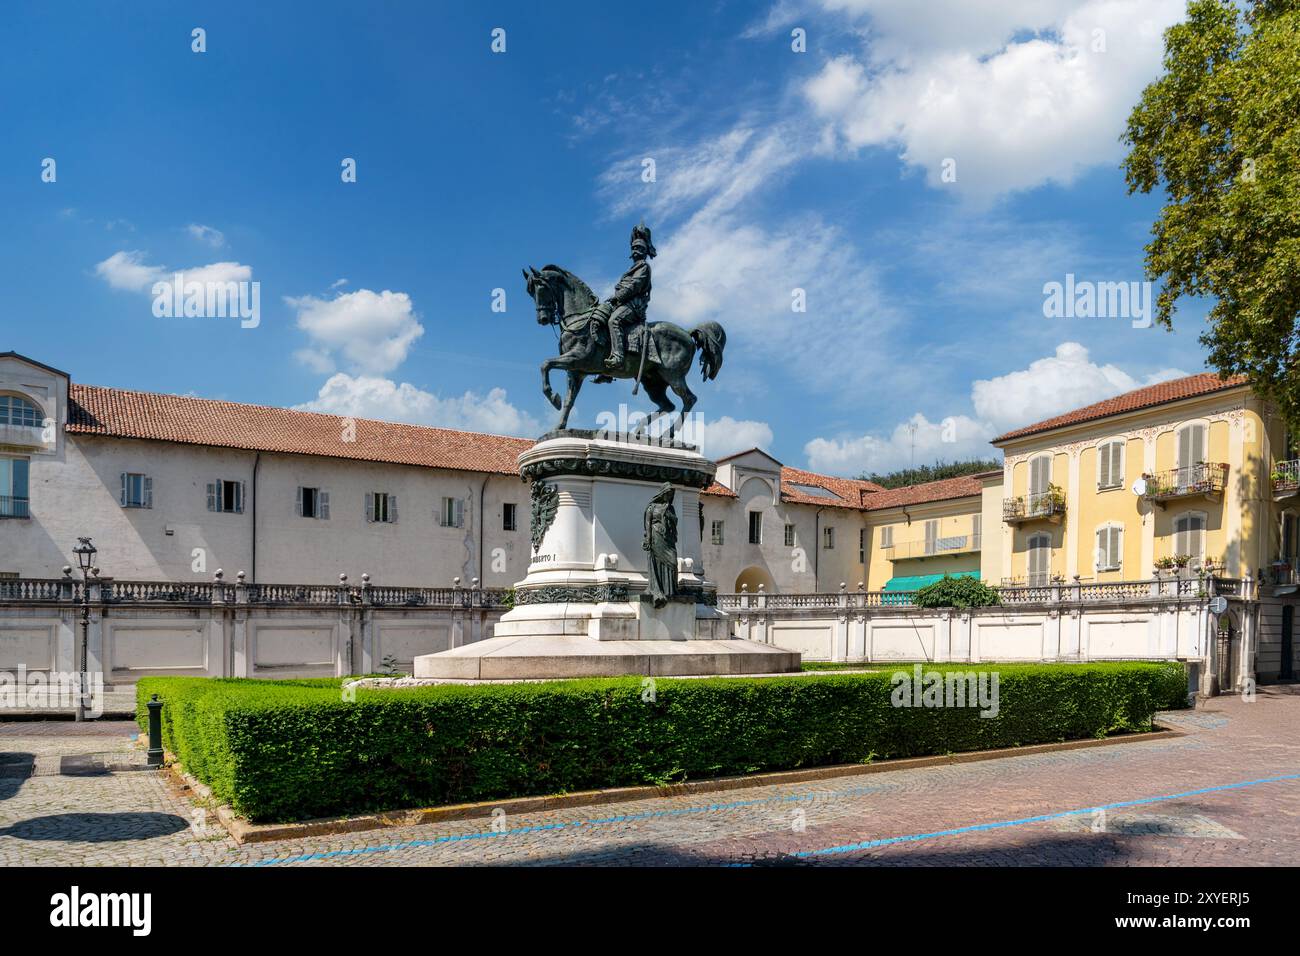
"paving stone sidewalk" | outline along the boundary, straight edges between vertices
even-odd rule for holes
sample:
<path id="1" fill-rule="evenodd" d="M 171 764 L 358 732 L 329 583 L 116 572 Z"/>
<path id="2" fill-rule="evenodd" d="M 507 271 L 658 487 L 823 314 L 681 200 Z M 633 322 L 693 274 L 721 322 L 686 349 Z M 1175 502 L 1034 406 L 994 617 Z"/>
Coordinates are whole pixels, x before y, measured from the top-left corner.
<path id="1" fill-rule="evenodd" d="M 1300 863 L 1300 694 L 1292 687 L 1263 688 L 1254 702 L 1218 697 L 1201 709 L 1163 715 L 1163 723 L 1185 734 L 1178 738 L 724 792 L 390 829 L 238 847 L 207 811 L 144 765 L 133 722 L 0 722 L 0 865 L 639 865 L 819 865 L 1096 866 L 1275 865 Z"/>

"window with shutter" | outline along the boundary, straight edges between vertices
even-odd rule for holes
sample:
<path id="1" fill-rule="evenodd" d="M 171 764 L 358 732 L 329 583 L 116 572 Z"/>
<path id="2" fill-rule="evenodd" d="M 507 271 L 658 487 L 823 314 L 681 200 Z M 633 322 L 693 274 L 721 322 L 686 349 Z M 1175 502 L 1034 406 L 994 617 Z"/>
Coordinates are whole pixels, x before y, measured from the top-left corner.
<path id="1" fill-rule="evenodd" d="M 207 493 L 207 510 L 213 512 L 218 511 L 217 502 L 217 483 L 208 483 L 206 487 Z"/>
<path id="2" fill-rule="evenodd" d="M 793 524 L 785 524 L 784 529 L 784 543 L 786 547 L 794 547 L 796 543 L 796 526 Z"/>
<path id="3" fill-rule="evenodd" d="M 1205 459 L 1206 447 L 1206 427 L 1202 424 L 1185 425 L 1177 434 L 1177 451 L 1178 485 L 1183 488 L 1194 482 L 1199 476 L 1196 466 Z"/>
<path id="4" fill-rule="evenodd" d="M 1096 533 L 1096 543 L 1095 570 L 1100 571 L 1118 570 L 1122 563 L 1122 528 L 1114 526 L 1107 526 L 1098 529 Z"/>
<path id="5" fill-rule="evenodd" d="M 1048 583 L 1048 575 L 1050 567 L 1050 536 L 1043 534 L 1031 536 L 1028 541 L 1028 569 L 1029 585 L 1038 586 Z"/>
<path id="6" fill-rule="evenodd" d="M 299 518 L 304 516 L 304 487 L 298 486 L 296 494 L 296 514 Z"/>
<path id="7" fill-rule="evenodd" d="M 127 473 L 121 473 L 120 478 L 120 504 L 122 507 L 126 507 L 128 502 L 127 481 L 128 477 Z"/>
<path id="8" fill-rule="evenodd" d="M 892 548 L 894 543 L 893 536 L 894 527 L 891 525 L 882 528 L 881 539 L 882 548 Z"/>
<path id="9" fill-rule="evenodd" d="M 750 544 L 755 545 L 761 544 L 762 538 L 762 513 L 757 511 L 752 511 L 748 513 L 748 539 Z"/>
<path id="10" fill-rule="evenodd" d="M 1046 493 L 1051 479 L 1051 456 L 1044 455 L 1034 459 L 1031 462 L 1030 487 L 1028 492 L 1032 495 L 1040 495 Z"/>
<path id="11" fill-rule="evenodd" d="M 324 520 L 328 520 L 330 516 L 329 513 L 329 493 L 324 491 L 318 492 L 318 500 L 319 506 L 318 517 Z"/>
<path id="12" fill-rule="evenodd" d="M 1104 489 L 1120 487 L 1124 484 L 1123 461 L 1124 443 L 1120 441 L 1111 441 L 1103 444 L 1097 449 L 1098 463 L 1098 489 Z"/>
<path id="13" fill-rule="evenodd" d="M 375 520 L 374 497 L 374 493 L 366 493 L 365 499 L 366 517 L 367 522 L 372 522 Z"/>
<path id="14" fill-rule="evenodd" d="M 387 521 L 391 523 L 398 522 L 397 496 L 391 494 L 386 496 L 388 513 Z"/>
<path id="15" fill-rule="evenodd" d="M 152 478 L 146 475 L 143 479 L 143 507 L 151 509 L 153 504 L 152 497 Z"/>
<path id="16" fill-rule="evenodd" d="M 1206 519 L 1204 515 L 1199 513 L 1192 513 L 1178 517 L 1175 522 L 1174 549 L 1175 555 L 1186 555 L 1200 559 L 1204 557 Z"/>
<path id="17" fill-rule="evenodd" d="M 939 527 L 939 522 L 936 520 L 929 520 L 925 522 L 924 530 L 925 548 L 925 554 L 934 554 L 937 549 L 937 543 Z"/>
<path id="18" fill-rule="evenodd" d="M 982 515 L 976 514 L 972 516 L 972 534 L 973 540 L 971 545 L 975 548 L 980 548 L 982 537 Z"/>

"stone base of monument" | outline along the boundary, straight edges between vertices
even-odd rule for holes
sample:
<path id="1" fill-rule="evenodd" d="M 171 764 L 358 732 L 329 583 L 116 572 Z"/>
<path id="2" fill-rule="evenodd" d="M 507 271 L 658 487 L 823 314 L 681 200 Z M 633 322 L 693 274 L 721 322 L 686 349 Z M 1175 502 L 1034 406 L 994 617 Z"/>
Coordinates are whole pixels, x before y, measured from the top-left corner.
<path id="1" fill-rule="evenodd" d="M 519 457 L 521 475 L 532 484 L 532 560 L 526 577 L 515 585 L 515 606 L 496 624 L 493 638 L 415 659 L 415 678 L 498 680 L 630 675 L 681 676 L 787 673 L 800 670 L 800 654 L 732 637 L 728 617 L 716 607 L 716 588 L 705 576 L 701 555 L 702 522 L 699 491 L 710 484 L 716 467 L 692 446 L 639 440 L 634 436 L 569 430 L 548 435 Z M 677 562 L 673 593 L 660 603 L 651 599 L 652 558 L 646 547 L 647 506 L 666 482 L 673 486 Z"/>

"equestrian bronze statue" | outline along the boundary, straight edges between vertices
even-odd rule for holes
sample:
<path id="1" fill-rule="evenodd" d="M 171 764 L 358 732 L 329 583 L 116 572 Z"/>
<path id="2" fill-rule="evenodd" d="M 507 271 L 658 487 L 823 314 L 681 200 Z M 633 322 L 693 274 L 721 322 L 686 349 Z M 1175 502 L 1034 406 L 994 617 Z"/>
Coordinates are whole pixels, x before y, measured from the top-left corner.
<path id="1" fill-rule="evenodd" d="M 706 381 L 714 379 L 721 367 L 726 336 L 721 324 L 709 320 L 689 332 L 670 322 L 646 322 L 646 313 L 651 291 L 650 259 L 656 254 L 649 229 L 642 223 L 633 229 L 630 242 L 633 265 L 623 274 L 610 298 L 603 303 L 580 278 L 555 264 L 523 271 L 529 295 L 535 301 L 538 324 L 559 326 L 559 355 L 542 363 L 543 393 L 561 415 L 556 428 L 565 429 L 575 400 L 587 375 L 594 375 L 597 382 L 634 379 L 634 395 L 641 385 L 658 408 L 641 427 L 646 429 L 657 419 L 678 410 L 666 393 L 671 389 L 682 401 L 680 413 L 669 429 L 670 437 L 679 429 L 698 399 L 686 384 L 686 376 L 699 349 L 701 374 Z M 552 390 L 548 376 L 553 368 L 568 373 L 568 391 L 563 402 Z"/>

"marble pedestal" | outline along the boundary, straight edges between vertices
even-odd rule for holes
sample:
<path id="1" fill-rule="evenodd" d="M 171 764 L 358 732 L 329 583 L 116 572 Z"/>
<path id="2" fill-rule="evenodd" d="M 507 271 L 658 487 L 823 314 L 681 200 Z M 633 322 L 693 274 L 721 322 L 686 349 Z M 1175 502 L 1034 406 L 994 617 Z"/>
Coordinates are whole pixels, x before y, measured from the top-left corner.
<path id="1" fill-rule="evenodd" d="M 533 550 L 527 576 L 515 585 L 516 606 L 496 624 L 494 638 L 415 659 L 416 678 L 483 679 L 525 679 L 624 675 L 690 675 L 791 672 L 799 670 L 800 654 L 732 637 L 727 616 L 716 607 L 716 587 L 707 580 L 701 558 L 700 490 L 711 484 L 716 467 L 691 446 L 637 441 L 631 436 L 566 430 L 548 435 L 519 457 L 520 472 L 533 485 Z M 648 599 L 649 557 L 643 548 L 645 507 L 665 481 L 673 483 L 678 527 L 677 595 L 659 609 Z"/>

